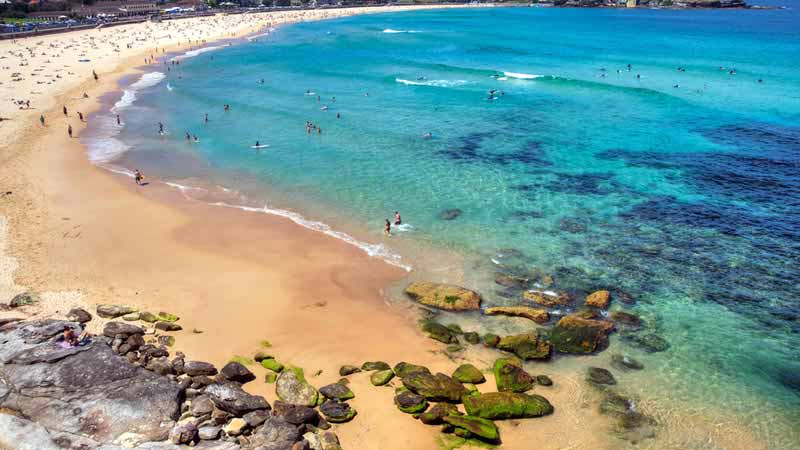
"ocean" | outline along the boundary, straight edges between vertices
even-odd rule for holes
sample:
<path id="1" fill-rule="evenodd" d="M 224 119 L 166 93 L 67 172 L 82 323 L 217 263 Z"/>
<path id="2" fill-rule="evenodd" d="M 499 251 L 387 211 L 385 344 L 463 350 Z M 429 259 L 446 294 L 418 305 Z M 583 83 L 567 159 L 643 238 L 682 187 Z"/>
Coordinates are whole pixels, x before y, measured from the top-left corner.
<path id="1" fill-rule="evenodd" d="M 732 415 L 772 449 L 800 448 L 800 209 L 800 16 L 791 2 L 776 10 L 693 10 L 509 8 L 460 9 L 359 16 L 279 27 L 260 37 L 179 55 L 126 82 L 114 109 L 99 114 L 87 142 L 93 162 L 118 168 L 140 168 L 149 176 L 165 180 L 194 200 L 279 215 L 362 248 L 366 253 L 408 270 L 410 278 L 458 283 L 481 291 L 487 305 L 520 304 L 519 296 L 493 282 L 497 271 L 533 277 L 539 287 L 581 295 L 603 287 L 613 290 L 615 306 L 643 317 L 649 334 L 660 337 L 658 348 L 621 333 L 612 336 L 611 350 L 625 352 L 645 362 L 644 376 L 629 387 L 667 417 L 688 411 Z M 470 326 L 503 334 L 497 323 L 470 316 Z M 383 236 L 383 223 L 400 212 L 404 224 Z M 658 436 L 641 448 L 662 448 Z M 118 112 L 125 124 L 118 128 L 113 118 Z M 394 301 L 405 301 L 397 288 Z"/>

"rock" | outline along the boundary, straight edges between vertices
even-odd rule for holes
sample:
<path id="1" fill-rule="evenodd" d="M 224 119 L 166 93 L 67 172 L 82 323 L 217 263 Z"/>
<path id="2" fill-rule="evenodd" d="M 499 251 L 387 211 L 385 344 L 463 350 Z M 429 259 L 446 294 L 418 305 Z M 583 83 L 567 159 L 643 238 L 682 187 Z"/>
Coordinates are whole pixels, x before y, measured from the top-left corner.
<path id="1" fill-rule="evenodd" d="M 347 376 L 352 374 L 355 373 L 361 372 L 361 369 L 359 367 L 350 365 L 345 365 L 340 367 L 339 371 L 339 375 L 342 376 Z"/>
<path id="2" fill-rule="evenodd" d="M 402 379 L 404 386 L 413 392 L 423 396 L 429 401 L 440 402 L 460 403 L 462 397 L 466 392 L 465 388 L 459 382 L 444 374 L 440 373 L 433 375 L 429 373 L 417 372 L 410 375 Z"/>
<path id="3" fill-rule="evenodd" d="M 351 389 L 345 385 L 340 383 L 333 383 L 320 388 L 319 391 L 322 395 L 329 399 L 338 400 L 340 401 L 347 400 L 354 398 L 355 396 Z"/>
<path id="4" fill-rule="evenodd" d="M 587 376 L 586 380 L 590 383 L 596 385 L 615 385 L 616 381 L 612 374 L 606 369 L 602 368 L 592 367 L 587 368 Z"/>
<path id="5" fill-rule="evenodd" d="M 484 309 L 484 315 L 500 315 L 522 317 L 538 323 L 545 323 L 550 320 L 549 313 L 545 310 L 522 306 L 514 306 L 510 307 L 495 307 Z"/>
<path id="6" fill-rule="evenodd" d="M 68 320 L 81 323 L 86 323 L 92 320 L 93 316 L 82 308 L 73 308 L 68 312 L 67 316 L 66 316 Z"/>
<path id="7" fill-rule="evenodd" d="M 657 424 L 655 420 L 638 412 L 634 408 L 633 401 L 622 396 L 610 389 L 604 390 L 604 397 L 600 404 L 600 412 L 604 414 L 617 418 L 617 423 L 615 427 L 616 434 L 622 439 L 636 443 L 647 438 L 651 438 L 655 436 L 655 432 L 654 428 Z"/>
<path id="8" fill-rule="evenodd" d="M 241 418 L 233 418 L 229 423 L 221 429 L 229 436 L 240 436 L 248 425 L 245 420 Z"/>
<path id="9" fill-rule="evenodd" d="M 637 370 L 642 370 L 644 367 L 644 365 L 638 361 L 626 355 L 620 354 L 613 354 L 611 358 L 612 358 L 612 366 L 617 369 L 622 371 Z"/>
<path id="10" fill-rule="evenodd" d="M 284 370 L 284 365 L 272 358 L 266 358 L 261 361 L 261 365 L 265 368 L 274 372 L 279 373 Z"/>
<path id="11" fill-rule="evenodd" d="M 123 321 L 137 321 L 140 319 L 140 315 L 137 311 L 133 313 L 127 314 L 122 316 Z"/>
<path id="12" fill-rule="evenodd" d="M 169 332 L 179 331 L 183 329 L 181 326 L 175 323 L 171 322 L 160 321 L 156 323 L 155 328 L 162 331 Z"/>
<path id="13" fill-rule="evenodd" d="M 270 413 L 266 410 L 255 410 L 244 415 L 243 418 L 247 423 L 250 428 L 255 428 L 259 426 L 265 422 L 270 415 Z"/>
<path id="14" fill-rule="evenodd" d="M 585 305 L 602 309 L 607 309 L 609 305 L 611 298 L 611 293 L 607 290 L 600 290 L 594 292 L 586 297 L 585 301 Z"/>
<path id="15" fill-rule="evenodd" d="M 480 337 L 478 333 L 476 332 L 467 332 L 463 334 L 465 340 L 469 343 L 474 345 L 480 343 Z"/>
<path id="16" fill-rule="evenodd" d="M 485 378 L 481 371 L 473 365 L 469 364 L 462 364 L 453 372 L 452 377 L 456 380 L 463 383 L 467 383 L 478 384 L 485 382 Z"/>
<path id="17" fill-rule="evenodd" d="M 171 362 L 169 361 L 167 357 L 161 357 L 159 358 L 154 358 L 149 360 L 146 365 L 146 369 L 163 376 L 173 374 L 173 370 Z"/>
<path id="18" fill-rule="evenodd" d="M 291 424 L 296 425 L 307 424 L 315 424 L 319 421 L 319 416 L 315 409 L 311 407 L 300 405 L 294 405 L 286 403 L 277 400 L 274 405 L 274 414 Z"/>
<path id="19" fill-rule="evenodd" d="M 184 361 L 184 373 L 192 377 L 201 376 L 212 376 L 217 374 L 218 372 L 214 365 L 210 363 L 198 361 Z"/>
<path id="20" fill-rule="evenodd" d="M 166 439 L 180 411 L 182 392 L 177 384 L 135 365 L 115 353 L 98 337 L 91 344 L 73 349 L 63 349 L 53 346 L 49 340 L 67 326 L 75 324 L 70 322 L 46 320 L 19 323 L 12 329 L 0 331 L 0 362 L 0 395 L 0 410 L 23 417 L 47 429 L 50 434 L 66 433 L 99 442 L 110 442 L 127 432 L 140 434 L 145 441 Z M 6 356 L 6 351 L 13 351 L 17 356 Z"/>
<path id="21" fill-rule="evenodd" d="M 198 435 L 199 439 L 204 440 L 214 440 L 218 438 L 222 429 L 221 427 L 217 426 L 205 426 L 198 429 Z"/>
<path id="22" fill-rule="evenodd" d="M 457 218 L 462 214 L 462 210 L 461 210 L 457 208 L 454 208 L 450 209 L 444 210 L 439 213 L 439 219 L 444 220 L 448 221 L 453 220 Z"/>
<path id="23" fill-rule="evenodd" d="M 430 370 L 426 367 L 409 363 L 404 362 L 400 362 L 394 366 L 394 373 L 400 378 L 404 378 L 408 376 L 413 373 L 418 373 L 422 372 L 430 374 Z"/>
<path id="24" fill-rule="evenodd" d="M 551 414 L 554 410 L 552 405 L 543 396 L 509 392 L 495 392 L 468 396 L 464 397 L 464 406 L 468 415 L 494 420 L 530 418 Z"/>
<path id="25" fill-rule="evenodd" d="M 653 333 L 647 333 L 643 334 L 637 334 L 629 336 L 626 336 L 626 339 L 647 352 L 651 353 L 662 352 L 669 349 L 670 345 L 665 339 Z"/>
<path id="26" fill-rule="evenodd" d="M 31 293 L 26 292 L 17 295 L 12 298 L 9 303 L 9 307 L 14 308 L 31 305 L 38 302 L 38 297 Z"/>
<path id="27" fill-rule="evenodd" d="M 572 299 L 567 293 L 560 293 L 560 294 L 548 291 L 542 291 L 530 290 L 523 293 L 523 298 L 527 300 L 546 307 L 554 307 L 566 305 L 571 303 Z"/>
<path id="28" fill-rule="evenodd" d="M 5 325 L 10 324 L 15 322 L 19 322 L 25 320 L 22 318 L 16 318 L 10 317 L 8 318 L 0 318 L 0 328 L 4 327 Z"/>
<path id="29" fill-rule="evenodd" d="M 178 316 L 170 313 L 164 312 L 159 312 L 156 316 L 157 320 L 160 321 L 171 322 L 175 322 L 179 320 Z"/>
<path id="30" fill-rule="evenodd" d="M 221 369 L 220 374 L 226 380 L 244 384 L 245 383 L 252 381 L 256 378 L 252 372 L 243 365 L 237 362 L 229 362 Z"/>
<path id="31" fill-rule="evenodd" d="M 208 396 L 204 395 L 196 398 L 192 401 L 191 406 L 191 412 L 193 416 L 200 418 L 207 416 L 210 416 L 214 409 L 214 404 Z"/>
<path id="32" fill-rule="evenodd" d="M 458 339 L 451 329 L 434 321 L 426 321 L 422 327 L 423 332 L 427 333 L 430 338 L 446 344 L 453 344 L 458 343 Z"/>
<path id="33" fill-rule="evenodd" d="M 114 305 L 102 304 L 97 306 L 96 311 L 99 316 L 103 318 L 112 319 L 126 315 L 131 313 L 138 312 L 138 309 L 135 307 L 127 305 Z"/>
<path id="34" fill-rule="evenodd" d="M 198 430 L 196 426 L 190 423 L 180 425 L 175 425 L 169 433 L 169 438 L 170 442 L 176 445 L 187 445 L 196 441 L 198 437 Z"/>
<path id="35" fill-rule="evenodd" d="M 419 416 L 420 421 L 427 425 L 439 425 L 443 423 L 443 418 L 450 415 L 457 415 L 461 414 L 455 405 L 447 403 L 438 403 Z"/>
<path id="36" fill-rule="evenodd" d="M 321 450 L 342 450 L 337 436 L 333 432 L 327 431 L 319 434 L 321 446 L 322 446 Z"/>
<path id="37" fill-rule="evenodd" d="M 495 274 L 495 283 L 501 286 L 518 289 L 524 289 L 528 287 L 530 283 L 530 279 L 509 274 L 499 272 Z"/>
<path id="38" fill-rule="evenodd" d="M 453 285 L 428 282 L 414 282 L 409 285 L 405 291 L 407 295 L 416 301 L 424 305 L 446 310 L 457 311 L 461 311 L 476 310 L 480 309 L 481 297 L 477 292 Z"/>
<path id="39" fill-rule="evenodd" d="M 372 362 L 366 362 L 362 364 L 361 370 L 365 371 L 386 370 L 391 368 L 388 363 L 381 361 L 374 361 Z"/>
<path id="40" fill-rule="evenodd" d="M 444 422 L 454 426 L 458 429 L 462 429 L 468 431 L 470 434 L 491 442 L 499 442 L 499 431 L 493 422 L 484 418 L 459 415 L 447 416 L 443 418 Z"/>
<path id="41" fill-rule="evenodd" d="M 484 345 L 488 347 L 493 348 L 497 347 L 498 344 L 500 340 L 500 337 L 495 334 L 491 333 L 487 333 L 482 338 Z"/>
<path id="42" fill-rule="evenodd" d="M 135 334 L 140 335 L 144 335 L 144 330 L 140 327 L 130 324 L 122 322 L 115 322 L 114 321 L 106 323 L 103 330 L 103 335 L 110 338 L 113 338 L 118 335 L 133 335 Z"/>
<path id="43" fill-rule="evenodd" d="M 275 383 L 277 380 L 277 374 L 273 372 L 268 372 L 265 376 L 265 382 L 269 384 Z"/>
<path id="44" fill-rule="evenodd" d="M 269 410 L 270 406 L 263 397 L 249 394 L 236 384 L 213 384 L 205 387 L 205 393 L 217 407 L 238 417 L 255 410 Z"/>
<path id="45" fill-rule="evenodd" d="M 339 402 L 328 400 L 320 406 L 320 410 L 328 422 L 333 423 L 342 423 L 347 422 L 353 419 L 357 413 L 349 404 L 343 402 Z"/>
<path id="46" fill-rule="evenodd" d="M 394 378 L 395 374 L 391 369 L 383 370 L 377 371 L 372 374 L 370 378 L 370 382 L 375 386 L 382 386 L 386 384 Z"/>
<path id="47" fill-rule="evenodd" d="M 498 349 L 513 353 L 524 360 L 538 360 L 549 359 L 551 354 L 551 344 L 545 338 L 534 332 L 517 335 L 507 336 L 500 339 L 497 345 Z"/>
<path id="48" fill-rule="evenodd" d="M 496 360 L 493 369 L 496 382 L 497 390 L 501 392 L 510 392 L 523 393 L 533 388 L 534 382 L 534 378 L 525 371 L 522 367 L 522 362 L 514 358 L 501 358 Z"/>
<path id="49" fill-rule="evenodd" d="M 410 414 L 415 414 L 423 412 L 428 406 L 426 399 L 422 396 L 409 391 L 403 391 L 395 396 L 394 401 L 397 406 L 402 412 Z"/>
<path id="50" fill-rule="evenodd" d="M 538 375 L 534 378 L 536 379 L 536 383 L 542 386 L 552 386 L 553 382 L 550 377 L 549 377 L 545 375 Z"/>
<path id="51" fill-rule="evenodd" d="M 624 311 L 618 310 L 610 312 L 610 317 L 616 324 L 620 325 L 627 330 L 634 331 L 639 330 L 643 324 L 641 319 L 636 315 Z"/>
<path id="52" fill-rule="evenodd" d="M 253 360 L 257 363 L 261 363 L 263 360 L 268 359 L 274 359 L 274 356 L 271 355 L 267 353 L 259 351 L 253 356 Z"/>
<path id="53" fill-rule="evenodd" d="M 318 393 L 316 389 L 305 381 L 305 379 L 293 370 L 284 370 L 278 377 L 276 384 L 276 392 L 278 397 L 284 402 L 297 405 L 310 406 L 316 406 L 318 398 Z"/>
<path id="54" fill-rule="evenodd" d="M 159 320 L 158 316 L 155 315 L 149 312 L 140 312 L 139 316 L 139 320 L 150 323 L 154 323 L 158 321 Z"/>
<path id="55" fill-rule="evenodd" d="M 261 427 L 256 430 L 250 437 L 250 442 L 252 447 L 259 450 L 285 450 L 290 449 L 293 444 L 300 439 L 301 435 L 300 431 L 298 427 L 289 423 L 277 416 L 273 416 L 268 418 Z"/>
<path id="56" fill-rule="evenodd" d="M 563 353 L 584 354 L 591 353 L 606 345 L 608 336 L 613 329 L 613 323 L 608 321 L 582 318 L 579 313 L 563 316 L 551 331 L 550 336 L 551 341 L 556 351 Z"/>

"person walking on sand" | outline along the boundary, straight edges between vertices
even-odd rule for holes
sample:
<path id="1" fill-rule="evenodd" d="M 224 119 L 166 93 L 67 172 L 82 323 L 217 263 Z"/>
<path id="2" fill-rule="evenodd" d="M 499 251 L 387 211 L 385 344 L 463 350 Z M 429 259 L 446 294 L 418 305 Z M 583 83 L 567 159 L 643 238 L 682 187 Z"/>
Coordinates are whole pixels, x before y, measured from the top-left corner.
<path id="1" fill-rule="evenodd" d="M 83 114 L 81 112 L 77 112 L 80 121 L 83 122 L 84 120 Z"/>
<path id="2" fill-rule="evenodd" d="M 144 177 L 140 171 L 141 170 L 136 169 L 134 172 L 134 176 L 136 184 L 138 185 L 142 185 L 142 180 L 143 182 Z"/>
<path id="3" fill-rule="evenodd" d="M 68 134 L 71 139 L 73 135 L 73 130 L 72 126 L 68 124 Z"/>
<path id="4" fill-rule="evenodd" d="M 394 216 L 395 218 L 394 225 L 397 226 L 401 225 L 402 223 L 401 217 L 398 211 L 395 211 Z"/>
<path id="5" fill-rule="evenodd" d="M 96 70 L 92 70 L 93 77 L 95 81 L 98 81 L 98 77 L 99 78 L 96 72 L 94 71 Z"/>
<path id="6" fill-rule="evenodd" d="M 45 119 L 43 115 L 40 115 L 39 121 L 40 119 L 40 124 L 43 126 L 45 126 Z"/>
<path id="7" fill-rule="evenodd" d="M 63 113 L 65 117 L 68 115 L 68 111 L 66 106 L 63 106 Z"/>
<path id="8" fill-rule="evenodd" d="M 384 234 L 387 236 L 391 236 L 391 224 L 389 220 L 387 218 L 385 221 L 384 232 Z"/>

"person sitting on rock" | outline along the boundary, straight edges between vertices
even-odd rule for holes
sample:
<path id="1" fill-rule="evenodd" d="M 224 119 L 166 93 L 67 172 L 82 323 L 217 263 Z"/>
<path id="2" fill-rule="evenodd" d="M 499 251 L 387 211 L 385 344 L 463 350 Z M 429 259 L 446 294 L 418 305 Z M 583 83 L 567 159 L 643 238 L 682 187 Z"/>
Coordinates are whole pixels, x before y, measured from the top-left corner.
<path id="1" fill-rule="evenodd" d="M 63 336 L 64 342 L 73 347 L 77 346 L 79 344 L 79 340 L 74 331 L 71 327 L 65 326 L 63 330 Z"/>

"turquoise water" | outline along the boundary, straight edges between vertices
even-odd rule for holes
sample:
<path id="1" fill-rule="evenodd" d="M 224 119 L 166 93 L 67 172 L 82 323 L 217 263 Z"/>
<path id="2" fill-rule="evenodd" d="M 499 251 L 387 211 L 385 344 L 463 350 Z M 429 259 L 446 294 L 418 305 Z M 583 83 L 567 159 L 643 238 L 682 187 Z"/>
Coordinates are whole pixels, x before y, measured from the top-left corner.
<path id="1" fill-rule="evenodd" d="M 482 290 L 489 304 L 515 303 L 517 297 L 491 282 L 499 262 L 508 270 L 551 274 L 555 289 L 581 293 L 610 286 L 618 298 L 632 298 L 624 307 L 645 317 L 649 330 L 670 342 L 667 350 L 651 354 L 634 340 L 618 335 L 613 343 L 645 359 L 658 387 L 677 400 L 712 403 L 743 418 L 773 448 L 800 448 L 800 115 L 800 14 L 792 9 L 765 11 L 686 11 L 505 8 L 419 12 L 364 16 L 281 27 L 267 37 L 201 54 L 164 66 L 138 86 L 136 101 L 118 105 L 126 123 L 114 145 L 98 143 L 94 149 L 119 166 L 144 168 L 145 173 L 186 185 L 226 187 L 194 196 L 225 203 L 290 210 L 353 236 L 367 250 L 414 269 L 413 276 L 457 281 Z M 407 224 L 390 238 L 382 237 L 383 220 L 399 210 Z M 456 209 L 462 213 L 454 220 L 442 220 L 441 212 Z M 159 137 L 156 122 L 164 122 L 168 135 Z M 270 146 L 258 152 L 251 148 L 256 140 Z M 308 135 L 307 120 L 322 128 Z M 198 136 L 199 142 L 186 142 L 185 132 Z M 439 251 L 448 253 L 447 264 L 438 260 Z"/>

